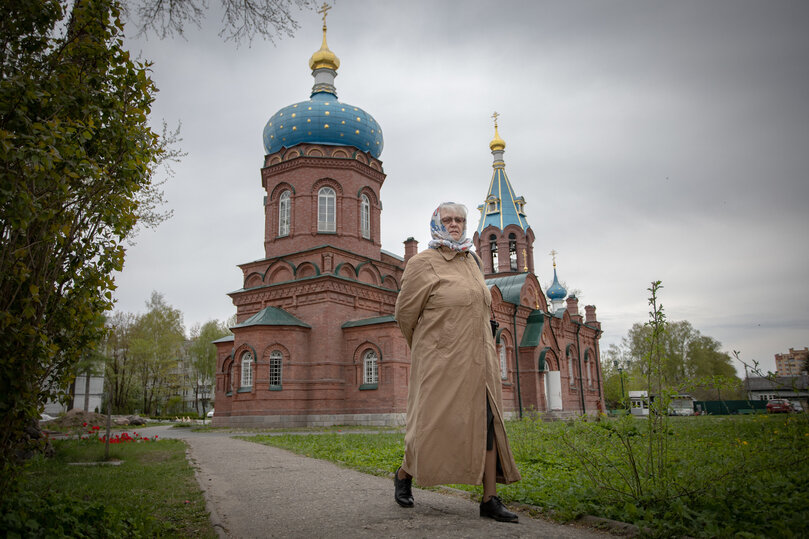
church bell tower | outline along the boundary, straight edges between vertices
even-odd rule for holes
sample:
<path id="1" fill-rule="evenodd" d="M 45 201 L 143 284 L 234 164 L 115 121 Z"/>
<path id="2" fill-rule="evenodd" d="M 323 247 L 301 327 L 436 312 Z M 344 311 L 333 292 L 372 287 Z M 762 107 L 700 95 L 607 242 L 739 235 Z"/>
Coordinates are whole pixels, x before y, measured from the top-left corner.
<path id="1" fill-rule="evenodd" d="M 492 116 L 494 120 L 494 137 L 489 145 L 493 156 L 493 174 L 484 204 L 478 206 L 481 216 L 478 228 L 473 237 L 475 248 L 483 263 L 485 278 L 499 277 L 524 273 L 534 273 L 533 245 L 534 234 L 527 221 L 524 209 L 525 201 L 522 196 L 516 196 L 505 170 L 504 154 L 506 145 L 503 139 L 499 136 L 497 119 L 499 115 L 495 112 Z"/>

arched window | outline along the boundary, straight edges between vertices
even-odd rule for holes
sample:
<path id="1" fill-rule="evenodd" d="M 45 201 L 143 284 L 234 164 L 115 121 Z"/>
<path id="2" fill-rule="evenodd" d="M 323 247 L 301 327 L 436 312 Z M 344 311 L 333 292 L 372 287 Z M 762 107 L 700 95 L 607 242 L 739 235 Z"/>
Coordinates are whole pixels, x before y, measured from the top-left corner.
<path id="1" fill-rule="evenodd" d="M 499 354 L 501 374 L 501 379 L 505 381 L 508 377 L 507 366 L 507 362 L 506 355 L 507 357 L 506 347 L 506 343 L 504 339 L 501 339 Z"/>
<path id="2" fill-rule="evenodd" d="M 318 193 L 318 232 L 336 232 L 336 216 L 335 203 L 336 195 L 334 190 L 330 187 L 322 187 Z"/>
<path id="3" fill-rule="evenodd" d="M 377 353 L 373 350 L 368 350 L 363 357 L 363 384 L 378 384 L 378 358 Z"/>
<path id="4" fill-rule="evenodd" d="M 492 265 L 492 270 L 495 274 L 498 270 L 498 263 L 497 242 L 497 238 L 495 234 L 491 234 L 489 238 L 490 249 Z"/>
<path id="5" fill-rule="evenodd" d="M 285 236 L 289 235 L 290 229 L 291 195 L 290 191 L 286 190 L 280 195 L 279 202 L 279 215 L 278 236 Z"/>
<path id="6" fill-rule="evenodd" d="M 592 364 L 593 362 L 589 360 L 589 354 L 585 354 L 586 375 L 587 379 L 587 386 L 591 389 L 593 384 L 592 373 Z"/>
<path id="7" fill-rule="evenodd" d="M 360 215 L 360 221 L 361 233 L 363 238 L 370 239 L 371 232 L 370 229 L 370 202 L 366 194 L 361 194 Z"/>
<path id="8" fill-rule="evenodd" d="M 241 387 L 244 388 L 251 387 L 253 378 L 252 366 L 253 362 L 253 356 L 249 352 L 245 352 L 242 356 L 241 361 Z"/>
<path id="9" fill-rule="evenodd" d="M 226 385 L 227 387 L 227 392 L 228 394 L 232 393 L 233 389 L 233 364 L 232 361 L 228 368 L 227 375 Z"/>
<path id="10" fill-rule="evenodd" d="M 509 253 L 510 267 L 512 271 L 517 271 L 517 246 L 516 237 L 514 233 L 509 233 Z"/>
<path id="11" fill-rule="evenodd" d="M 571 387 L 575 387 L 575 382 L 574 363 L 570 348 L 569 350 L 568 348 L 567 353 L 568 370 L 569 376 L 569 383 Z"/>
<path id="12" fill-rule="evenodd" d="M 269 376 L 269 384 L 271 389 L 280 389 L 282 385 L 282 361 L 283 357 L 281 352 L 277 350 L 270 353 Z"/>

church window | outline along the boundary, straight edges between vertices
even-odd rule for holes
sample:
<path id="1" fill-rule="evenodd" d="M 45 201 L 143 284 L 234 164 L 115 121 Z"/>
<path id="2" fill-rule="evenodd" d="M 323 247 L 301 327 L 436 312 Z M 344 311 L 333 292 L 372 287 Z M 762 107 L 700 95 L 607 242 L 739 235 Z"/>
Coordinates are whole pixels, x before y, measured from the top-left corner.
<path id="1" fill-rule="evenodd" d="M 241 384 L 240 384 L 242 388 L 248 388 L 252 386 L 253 376 L 253 372 L 252 368 L 253 364 L 253 356 L 249 352 L 245 352 L 242 356 L 241 361 Z"/>
<path id="2" fill-rule="evenodd" d="M 517 271 L 517 246 L 516 237 L 514 233 L 509 233 L 509 255 L 510 267 L 511 271 Z"/>
<path id="3" fill-rule="evenodd" d="M 491 258 L 492 264 L 492 271 L 496 273 L 498 270 L 498 261 L 497 242 L 497 238 L 493 233 L 489 238 Z"/>
<path id="4" fill-rule="evenodd" d="M 364 354 L 363 361 L 363 384 L 378 384 L 378 358 L 377 353 L 373 350 L 369 350 Z"/>
<path id="5" fill-rule="evenodd" d="M 363 238 L 370 239 L 370 202 L 368 196 L 362 193 L 361 198 L 360 210 L 361 220 L 360 218 L 361 233 Z"/>
<path id="6" fill-rule="evenodd" d="M 570 349 L 568 349 L 567 354 L 567 358 L 569 378 L 569 383 L 571 387 L 575 387 L 575 380 L 574 365 L 573 356 L 571 353 Z"/>
<path id="7" fill-rule="evenodd" d="M 336 195 L 334 189 L 327 187 L 322 187 L 318 193 L 318 232 L 336 232 L 336 220 L 335 203 Z"/>
<path id="8" fill-rule="evenodd" d="M 279 202 L 279 236 L 285 236 L 289 235 L 290 229 L 290 212 L 291 196 L 290 191 L 286 190 L 280 195 Z"/>
<path id="9" fill-rule="evenodd" d="M 276 349 L 270 354 L 269 375 L 270 389 L 280 389 L 282 385 L 282 353 Z"/>
<path id="10" fill-rule="evenodd" d="M 592 361 L 586 361 L 586 365 L 587 383 L 588 387 L 592 387 L 593 383 L 592 378 Z"/>
<path id="11" fill-rule="evenodd" d="M 227 388 L 227 394 L 231 394 L 233 390 L 233 363 L 231 363 L 228 369 L 227 374 L 227 378 L 226 382 Z"/>
<path id="12" fill-rule="evenodd" d="M 501 340 L 499 354 L 501 374 L 501 379 L 505 381 L 508 377 L 507 367 L 507 363 L 506 356 L 507 358 L 506 344 L 505 340 Z"/>

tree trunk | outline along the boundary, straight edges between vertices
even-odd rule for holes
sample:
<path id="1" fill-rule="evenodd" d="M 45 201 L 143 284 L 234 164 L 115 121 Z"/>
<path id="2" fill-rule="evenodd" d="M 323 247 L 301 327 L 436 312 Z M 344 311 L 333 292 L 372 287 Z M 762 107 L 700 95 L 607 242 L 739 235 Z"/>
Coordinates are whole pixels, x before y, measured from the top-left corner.
<path id="1" fill-rule="evenodd" d="M 90 371 L 88 370 L 85 374 L 85 385 L 84 400 L 84 404 L 83 408 L 85 412 L 89 412 L 89 403 L 90 381 Z"/>

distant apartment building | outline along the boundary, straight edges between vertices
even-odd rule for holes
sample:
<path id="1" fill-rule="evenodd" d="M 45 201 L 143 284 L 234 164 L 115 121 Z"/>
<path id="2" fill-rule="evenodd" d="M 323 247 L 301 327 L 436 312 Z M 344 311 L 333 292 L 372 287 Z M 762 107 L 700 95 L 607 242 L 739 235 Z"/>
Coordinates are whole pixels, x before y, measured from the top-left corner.
<path id="1" fill-rule="evenodd" d="M 778 376 L 796 376 L 803 373 L 806 363 L 809 359 L 809 348 L 806 347 L 801 350 L 797 350 L 790 348 L 788 353 L 782 354 L 775 354 L 776 372 Z"/>
<path id="2" fill-rule="evenodd" d="M 85 373 L 77 375 L 75 380 L 63 402 L 49 400 L 45 405 L 43 411 L 45 413 L 54 416 L 64 413 L 73 409 L 78 409 L 88 412 L 102 412 L 104 396 L 104 375 L 90 375 Z"/>

